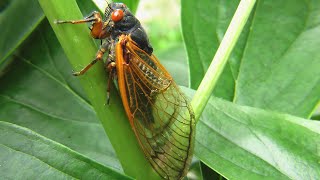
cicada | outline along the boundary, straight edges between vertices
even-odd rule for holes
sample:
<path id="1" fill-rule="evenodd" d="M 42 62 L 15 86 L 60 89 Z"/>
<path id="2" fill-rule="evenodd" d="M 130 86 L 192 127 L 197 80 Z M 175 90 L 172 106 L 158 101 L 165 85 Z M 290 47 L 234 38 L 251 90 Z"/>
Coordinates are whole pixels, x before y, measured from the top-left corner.
<path id="1" fill-rule="evenodd" d="M 64 23 L 70 23 L 74 24 L 90 22 L 91 24 L 90 28 L 92 37 L 103 41 L 93 61 L 80 71 L 72 74 L 76 76 L 84 74 L 88 69 L 98 61 L 103 60 L 103 56 L 106 52 L 108 55 L 105 61 L 105 65 L 106 69 L 109 74 L 108 96 L 109 98 L 110 84 L 113 79 L 117 81 L 124 109 L 140 146 L 146 157 L 156 172 L 165 179 L 181 179 L 186 175 L 192 158 L 194 142 L 195 126 L 195 117 L 192 109 L 187 99 L 176 84 L 171 76 L 168 72 L 161 64 L 153 53 L 153 49 L 146 33 L 139 21 L 130 11 L 126 5 L 122 3 L 108 3 L 103 19 L 99 12 L 94 11 L 82 20 L 55 21 L 59 24 Z"/>

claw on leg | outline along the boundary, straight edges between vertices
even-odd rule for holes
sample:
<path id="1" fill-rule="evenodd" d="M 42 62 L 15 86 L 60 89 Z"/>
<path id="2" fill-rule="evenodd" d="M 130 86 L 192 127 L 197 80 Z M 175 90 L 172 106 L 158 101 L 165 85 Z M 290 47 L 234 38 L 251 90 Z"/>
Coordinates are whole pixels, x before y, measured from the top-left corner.
<path id="1" fill-rule="evenodd" d="M 94 60 L 89 63 L 88 65 L 78 72 L 73 72 L 72 74 L 75 76 L 83 75 L 86 71 L 90 69 L 97 61 L 102 60 L 102 57 L 104 53 L 103 51 L 99 50 Z"/>

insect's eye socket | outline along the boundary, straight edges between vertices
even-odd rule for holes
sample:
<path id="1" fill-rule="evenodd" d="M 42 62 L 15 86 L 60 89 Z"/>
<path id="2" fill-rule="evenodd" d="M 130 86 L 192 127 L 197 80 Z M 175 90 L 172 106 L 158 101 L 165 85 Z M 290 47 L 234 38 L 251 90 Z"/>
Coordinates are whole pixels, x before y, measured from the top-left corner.
<path id="1" fill-rule="evenodd" d="M 123 10 L 119 9 L 116 9 L 116 10 L 112 12 L 111 17 L 112 21 L 117 22 L 122 20 L 124 15 L 124 14 Z"/>

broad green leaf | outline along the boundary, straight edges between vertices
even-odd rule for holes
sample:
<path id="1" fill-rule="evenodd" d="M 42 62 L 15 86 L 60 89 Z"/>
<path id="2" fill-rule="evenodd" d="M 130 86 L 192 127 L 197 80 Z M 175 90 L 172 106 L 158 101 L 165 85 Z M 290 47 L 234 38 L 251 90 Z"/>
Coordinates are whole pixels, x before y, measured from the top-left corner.
<path id="1" fill-rule="evenodd" d="M 17 0 L 2 0 L 0 4 L 0 25 L 1 29 L 0 38 L 0 65 L 5 65 L 11 62 L 12 58 L 9 58 L 17 49 L 28 37 L 36 28 L 45 17 L 42 10 L 39 5 L 38 1 L 36 0 L 23 1 Z M 84 14 L 88 14 L 98 8 L 90 1 L 80 0 L 76 0 L 79 6 Z"/>
<path id="2" fill-rule="evenodd" d="M 1 164 L 0 173 L 2 178 L 7 179 L 120 179 L 129 179 L 129 178 L 113 170 L 95 162 L 62 145 L 48 139 L 26 128 L 9 123 L 0 121 L 0 160 Z"/>
<path id="3" fill-rule="evenodd" d="M 46 20 L 45 20 L 21 47 L 14 57 L 14 61 L 9 68 L 8 72 L 0 78 L 0 119 L 28 128 L 46 137 L 63 144 L 77 151 L 86 155 L 103 164 L 119 169 L 121 168 L 111 145 L 92 107 L 88 102 L 79 83 L 78 79 L 71 75 L 72 69 L 67 60 L 65 55 L 50 26 Z"/>
<path id="4" fill-rule="evenodd" d="M 0 88 L 2 94 L 0 103 L 5 104 L 4 108 L 0 109 L 0 116 L 4 118 L 29 128 L 84 154 L 104 164 L 121 170 L 121 166 L 116 158 L 112 147 L 105 135 L 105 133 L 92 108 L 88 103 L 77 79 L 71 76 L 71 66 L 66 62 L 66 58 L 50 27 L 46 21 L 38 29 L 19 50 L 14 57 L 16 61 L 11 67 L 7 75 L 0 79 L 2 86 Z M 97 8 L 91 1 L 77 0 L 78 3 L 83 12 L 87 14 Z M 32 82 L 37 82 L 37 84 L 31 86 Z M 14 90 L 20 89 L 18 93 Z"/>
<path id="5" fill-rule="evenodd" d="M 31 33 L 35 28 L 44 18 L 43 13 L 37 1 L 37 0 L 22 1 L 20 0 L 1 0 L 0 7 L 0 25 L 1 29 L 0 38 L 0 65 L 3 65 L 7 59 L 16 49 Z"/>
<path id="6" fill-rule="evenodd" d="M 221 41 L 235 11 L 239 1 L 235 0 L 227 1 L 222 1 L 203 0 L 199 1 L 182 1 L 181 13 L 182 29 L 188 55 L 190 74 L 190 84 L 192 88 L 196 89 L 199 85 L 212 60 L 213 57 Z M 234 96 L 235 82 L 238 75 L 238 71 L 242 54 L 244 49 L 248 32 L 248 28 L 245 29 L 247 30 L 243 32 L 237 45 L 234 52 L 231 54 L 230 59 L 226 66 L 214 91 L 215 96 L 219 96 L 231 101 Z"/>
<path id="7" fill-rule="evenodd" d="M 303 117 L 310 117 L 320 98 L 320 53 L 319 49 L 320 45 L 320 25 L 319 27 L 320 17 L 319 10 L 320 4 L 320 0 L 309 1 L 291 0 L 273 1 L 261 0 L 257 5 L 246 47 L 242 61 L 237 82 L 235 103 L 262 108 L 280 112 L 284 112 Z"/>
<path id="8" fill-rule="evenodd" d="M 294 2 L 288 0 L 275 2 L 260 0 L 252 17 L 249 21 L 245 30 L 229 60 L 229 64 L 226 67 L 214 92 L 215 96 L 223 97 L 241 104 L 288 113 L 304 117 L 310 117 L 320 99 L 320 93 L 319 73 L 320 61 L 317 61 L 320 57 L 318 49 L 320 42 L 318 38 L 320 32 L 319 27 L 319 17 L 316 7 L 319 7 L 320 1 L 303 1 L 295 0 Z M 204 0 L 201 1 L 182 2 L 182 24 L 190 65 L 191 85 L 195 88 L 200 81 L 223 35 L 238 2 L 234 1 L 223 1 L 215 2 Z"/>
<path id="9" fill-rule="evenodd" d="M 319 150 L 320 142 L 320 122 L 300 118 L 289 115 L 276 113 L 255 108 L 237 105 L 221 99 L 212 97 L 209 102 L 197 126 L 196 136 L 195 155 L 206 164 L 224 176 L 229 179 L 320 179 L 320 154 Z M 189 89 L 188 94 L 193 94 Z"/>

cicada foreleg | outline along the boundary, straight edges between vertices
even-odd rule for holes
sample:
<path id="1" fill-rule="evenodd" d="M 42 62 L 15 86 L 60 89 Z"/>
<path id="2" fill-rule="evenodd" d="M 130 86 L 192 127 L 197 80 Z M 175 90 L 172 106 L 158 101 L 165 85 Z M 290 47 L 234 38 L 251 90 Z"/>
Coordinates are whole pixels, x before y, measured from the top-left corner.
<path id="1" fill-rule="evenodd" d="M 95 11 L 93 11 L 90 15 L 81 20 L 55 20 L 55 24 L 64 24 L 68 23 L 73 24 L 78 24 L 91 22 L 90 30 L 91 32 L 91 36 L 96 39 L 103 39 L 110 35 L 104 26 L 104 22 L 99 12 Z"/>
<path id="2" fill-rule="evenodd" d="M 101 21 L 101 16 L 97 11 L 93 11 L 89 16 L 84 17 L 84 19 L 78 20 L 55 20 L 55 22 L 53 23 L 60 24 L 64 24 L 66 23 L 77 24 L 91 22 L 96 22 Z"/>

